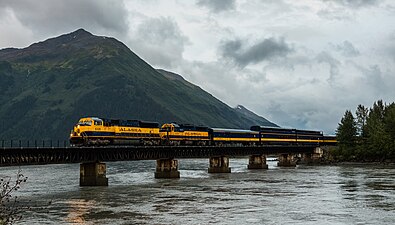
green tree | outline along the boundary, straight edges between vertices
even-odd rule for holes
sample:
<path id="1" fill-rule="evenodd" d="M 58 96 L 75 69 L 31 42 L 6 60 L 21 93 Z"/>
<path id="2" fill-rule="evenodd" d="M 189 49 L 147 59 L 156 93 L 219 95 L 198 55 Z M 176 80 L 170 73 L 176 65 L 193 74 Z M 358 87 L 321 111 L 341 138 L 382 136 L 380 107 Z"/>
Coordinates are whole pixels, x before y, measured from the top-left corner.
<path id="1" fill-rule="evenodd" d="M 364 106 L 360 104 L 357 108 L 356 111 L 356 124 L 358 137 L 357 138 L 357 146 L 355 150 L 355 154 L 356 158 L 360 159 L 364 159 L 366 156 L 366 136 L 367 138 L 366 126 L 369 109 Z"/>
<path id="2" fill-rule="evenodd" d="M 387 147 L 388 145 L 387 152 L 387 156 L 393 158 L 395 158 L 395 103 L 391 103 L 393 104 L 388 105 L 385 110 L 383 122 L 384 122 L 384 128 L 387 135 L 388 140 Z"/>
<path id="3" fill-rule="evenodd" d="M 336 132 L 338 143 L 339 141 L 340 155 L 345 158 L 343 159 L 348 159 L 353 156 L 354 156 L 355 147 L 356 145 L 355 141 L 357 136 L 357 128 L 354 116 L 353 116 L 351 111 L 347 110 L 344 115 L 339 124 Z"/>
<path id="4" fill-rule="evenodd" d="M 357 122 L 356 120 L 357 132 L 358 134 L 361 138 L 362 140 L 365 136 L 366 138 L 366 122 L 369 110 L 364 106 L 360 104 L 357 108 L 356 111 L 356 116 Z"/>
<path id="5" fill-rule="evenodd" d="M 365 144 L 367 156 L 373 159 L 385 159 L 389 148 L 389 137 L 385 130 L 384 117 L 386 107 L 380 99 L 379 101 L 375 102 L 368 115 L 366 122 L 367 122 L 366 127 L 366 136 L 367 134 L 366 144 Z"/>
<path id="6" fill-rule="evenodd" d="M 388 105 L 381 100 L 376 101 L 370 109 L 369 109 L 362 105 L 357 106 L 355 119 L 350 111 L 346 111 L 341 121 L 337 130 L 338 150 L 333 153 L 339 157 L 343 160 L 355 159 L 372 161 L 370 160 L 378 160 L 382 161 L 395 159 L 395 102 Z"/>

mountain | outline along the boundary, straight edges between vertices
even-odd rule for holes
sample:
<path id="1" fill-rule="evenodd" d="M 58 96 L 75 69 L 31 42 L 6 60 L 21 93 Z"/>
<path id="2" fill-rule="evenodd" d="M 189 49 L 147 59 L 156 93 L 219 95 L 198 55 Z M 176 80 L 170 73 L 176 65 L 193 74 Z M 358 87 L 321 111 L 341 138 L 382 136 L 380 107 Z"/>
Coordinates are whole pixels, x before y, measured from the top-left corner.
<path id="1" fill-rule="evenodd" d="M 252 125 L 256 125 L 257 121 L 231 108 L 197 86 L 188 82 L 178 75 L 162 70 L 156 70 L 136 55 L 124 44 L 113 38 L 93 35 L 82 28 L 74 32 L 33 44 L 26 48 L 20 49 L 11 48 L 0 50 L 0 138 L 7 140 L 12 139 L 45 139 L 62 140 L 67 139 L 70 130 L 80 117 L 91 116 L 157 121 L 161 123 L 175 121 L 181 123 L 192 123 L 215 127 L 234 128 L 248 128 Z"/>
<path id="2" fill-rule="evenodd" d="M 274 127 L 278 127 L 279 126 L 262 117 L 254 113 L 243 106 L 241 105 L 239 105 L 234 108 L 240 115 L 246 119 L 251 121 L 251 124 L 258 124 L 264 126 Z"/>
<path id="3" fill-rule="evenodd" d="M 242 127 L 248 130 L 252 123 L 253 124 L 258 124 L 264 126 L 277 127 L 279 126 L 262 117 L 252 112 L 243 106 L 239 105 L 233 109 L 238 115 L 239 118 L 240 116 L 243 120 L 248 121 L 246 125 L 247 126 Z M 205 93 L 203 94 L 210 95 L 212 99 L 213 98 L 210 94 L 201 89 L 197 86 L 185 80 L 182 75 L 181 75 L 161 69 L 156 70 L 167 78 L 172 81 L 176 81 L 180 82 L 186 86 L 193 88 L 198 88 L 200 92 L 204 92 Z M 218 103 L 223 103 L 218 100 L 217 104 Z"/>

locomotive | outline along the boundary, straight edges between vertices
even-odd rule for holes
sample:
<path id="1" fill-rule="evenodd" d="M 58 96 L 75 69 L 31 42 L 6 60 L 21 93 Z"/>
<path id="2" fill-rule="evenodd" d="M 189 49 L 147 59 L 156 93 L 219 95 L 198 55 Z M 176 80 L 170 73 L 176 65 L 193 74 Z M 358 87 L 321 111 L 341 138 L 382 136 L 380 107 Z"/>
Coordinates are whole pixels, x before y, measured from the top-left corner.
<path id="1" fill-rule="evenodd" d="M 87 117 L 85 118 L 81 118 L 77 124 L 73 128 L 70 135 L 70 144 L 73 146 L 91 146 L 114 145 L 159 145 L 161 139 L 159 133 L 159 124 L 155 122 L 150 122 L 135 120 L 103 119 L 105 118 L 91 117 Z"/>
<path id="2" fill-rule="evenodd" d="M 253 146 L 266 144 L 279 145 L 295 145 L 299 144 L 308 145 L 318 145 L 322 144 L 329 145 L 334 145 L 337 143 L 335 137 L 329 136 L 324 136 L 321 131 L 315 131 L 259 126 L 251 126 L 250 130 L 217 128 L 212 128 L 205 126 L 197 126 L 190 124 L 164 123 L 160 128 L 159 123 L 146 121 L 132 120 L 110 119 L 94 117 L 86 117 L 80 119 L 71 131 L 70 138 L 70 144 L 73 146 L 97 146 L 120 145 L 190 145 L 203 146 L 207 145 L 224 146 Z"/>

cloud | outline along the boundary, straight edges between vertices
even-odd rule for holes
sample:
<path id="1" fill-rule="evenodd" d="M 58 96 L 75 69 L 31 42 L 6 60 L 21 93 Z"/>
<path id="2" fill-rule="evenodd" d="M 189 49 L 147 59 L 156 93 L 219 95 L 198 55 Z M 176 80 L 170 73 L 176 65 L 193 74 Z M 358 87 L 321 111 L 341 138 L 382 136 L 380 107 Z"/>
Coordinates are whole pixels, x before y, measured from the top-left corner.
<path id="1" fill-rule="evenodd" d="M 86 0 L 82 1 L 78 0 L 70 0 L 66 1 L 58 0 L 42 0 L 38 1 L 32 0 L 22 0 L 18 1 L 8 0 L 0 1 L 0 8 L 11 10 L 15 16 L 16 19 L 24 26 L 28 28 L 32 31 L 39 34 L 44 33 L 56 34 L 59 32 L 67 32 L 79 28 L 85 28 L 89 27 L 89 30 L 93 30 L 108 33 L 110 32 L 123 34 L 127 29 L 127 12 L 124 8 L 122 2 L 115 0 L 106 0 L 102 1 L 90 0 Z"/>
<path id="2" fill-rule="evenodd" d="M 226 41 L 220 46 L 220 50 L 222 57 L 230 59 L 234 61 L 238 65 L 243 67 L 249 64 L 255 64 L 264 61 L 272 59 L 278 57 L 284 57 L 294 50 L 285 42 L 283 38 L 278 39 L 272 38 L 267 38 L 256 43 L 251 46 L 246 46 L 246 43 L 239 39 L 231 41 Z"/>
<path id="3" fill-rule="evenodd" d="M 332 20 L 338 20 L 342 21 L 347 20 L 354 20 L 357 16 L 361 9 L 371 8 L 374 6 L 379 6 L 382 1 L 376 0 L 323 0 L 324 8 L 318 11 L 317 14 L 320 17 Z"/>
<path id="4" fill-rule="evenodd" d="M 356 65 L 356 68 L 361 71 L 362 76 L 360 81 L 359 82 L 363 85 L 365 86 L 365 90 L 369 89 L 369 93 L 374 93 L 375 96 L 380 96 L 380 98 L 386 98 L 389 93 L 390 95 L 389 97 L 394 97 L 392 96 L 395 92 L 393 88 L 393 84 L 395 83 L 395 78 L 392 74 L 391 72 L 384 72 L 381 70 L 379 65 L 371 65 L 367 68 L 366 68 L 362 66 Z"/>
<path id="5" fill-rule="evenodd" d="M 348 57 L 355 57 L 360 55 L 360 53 L 358 49 L 356 49 L 352 43 L 348 41 L 345 41 L 341 44 L 333 44 L 331 43 L 329 44 L 335 51 L 340 52 L 343 56 Z"/>
<path id="6" fill-rule="evenodd" d="M 330 67 L 330 71 L 329 69 L 330 75 L 327 82 L 331 83 L 334 83 L 336 78 L 339 74 L 339 65 L 341 64 L 340 61 L 339 61 L 331 56 L 328 52 L 323 51 L 316 56 L 316 59 L 318 63 L 327 63 Z"/>
<path id="7" fill-rule="evenodd" d="M 196 4 L 199 6 L 203 6 L 208 8 L 211 11 L 215 13 L 218 13 L 224 11 L 235 9 L 235 4 L 236 0 L 198 0 Z"/>
<path id="8" fill-rule="evenodd" d="M 0 30 L 2 31 L 0 41 L 0 49 L 4 47 L 24 47 L 30 45 L 33 38 L 33 32 L 22 24 L 20 22 L 15 16 L 14 12 L 8 8 L 0 8 Z"/>
<path id="9" fill-rule="evenodd" d="M 370 6 L 377 5 L 381 2 L 378 0 L 323 0 L 324 2 L 329 3 L 334 3 L 343 6 L 353 8 L 358 8 Z"/>
<path id="10" fill-rule="evenodd" d="M 395 30 L 393 31 L 392 31 L 384 41 L 382 46 L 381 47 L 380 52 L 387 56 L 395 62 Z"/>
<path id="11" fill-rule="evenodd" d="M 184 46 L 190 42 L 187 37 L 183 35 L 183 34 L 175 21 L 169 17 L 161 17 L 157 18 L 147 18 L 140 23 L 135 31 L 130 35 L 131 39 L 129 42 L 132 51 L 136 51 L 139 55 L 146 59 L 149 59 L 149 64 L 157 66 L 167 68 L 171 67 L 174 63 L 182 61 L 183 56 Z"/>

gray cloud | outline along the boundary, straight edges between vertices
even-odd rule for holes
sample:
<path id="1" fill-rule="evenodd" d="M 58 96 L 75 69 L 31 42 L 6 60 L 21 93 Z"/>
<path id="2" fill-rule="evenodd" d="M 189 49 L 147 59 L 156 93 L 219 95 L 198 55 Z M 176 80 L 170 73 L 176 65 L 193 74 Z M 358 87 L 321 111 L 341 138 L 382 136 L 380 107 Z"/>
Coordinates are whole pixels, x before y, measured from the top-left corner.
<path id="1" fill-rule="evenodd" d="M 388 76 L 386 77 L 384 73 L 383 73 L 378 65 L 372 65 L 367 68 L 365 68 L 361 66 L 357 66 L 357 68 L 361 71 L 364 76 L 363 77 L 363 81 L 366 85 L 370 87 L 375 94 L 376 95 L 381 96 L 379 95 L 384 95 L 389 92 L 395 92 L 393 91 L 393 87 L 392 85 L 395 80 L 393 76 Z"/>
<path id="2" fill-rule="evenodd" d="M 11 10 L 20 23 L 34 32 L 39 33 L 51 33 L 51 34 L 73 30 L 79 28 L 84 28 L 89 27 L 90 30 L 113 32 L 121 34 L 126 32 L 128 27 L 127 22 L 127 13 L 122 3 L 116 0 L 107 0 L 103 1 L 89 0 L 79 1 L 81 0 L 70 0 L 66 1 L 58 0 L 42 0 L 38 1 L 32 0 L 22 0 L 18 1 L 8 0 L 0 1 L 0 8 Z"/>
<path id="3" fill-rule="evenodd" d="M 392 31 L 392 32 L 387 39 L 386 42 L 382 48 L 383 48 L 382 51 L 391 58 L 392 58 L 395 63 L 395 31 Z"/>
<path id="4" fill-rule="evenodd" d="M 345 41 L 341 44 L 334 44 L 330 43 L 330 46 L 335 50 L 341 53 L 343 56 L 348 57 L 355 57 L 360 55 L 360 53 L 358 49 L 356 49 L 352 43 L 348 41 Z"/>
<path id="5" fill-rule="evenodd" d="M 338 75 L 339 75 L 339 65 L 341 64 L 338 60 L 334 58 L 327 52 L 322 52 L 317 55 L 316 59 L 318 63 L 327 63 L 330 67 L 329 73 L 330 73 L 328 80 L 329 83 L 333 83 Z"/>
<path id="6" fill-rule="evenodd" d="M 235 0 L 198 0 L 196 4 L 200 6 L 203 6 L 208 8 L 213 12 L 218 13 L 218 12 L 230 10 L 235 9 Z"/>
<path id="7" fill-rule="evenodd" d="M 322 0 L 325 2 L 332 3 L 332 2 L 340 5 L 352 8 L 358 8 L 363 7 L 376 5 L 380 3 L 380 1 L 378 0 Z"/>
<path id="8" fill-rule="evenodd" d="M 156 66 L 167 68 L 176 62 L 182 61 L 182 55 L 184 51 L 184 45 L 189 43 L 188 38 L 183 35 L 177 24 L 173 19 L 166 17 L 162 17 L 158 18 L 149 18 L 145 20 L 140 24 L 139 24 L 137 29 L 133 35 L 129 45 L 133 51 L 135 51 L 145 59 L 149 59 L 149 63 Z"/>
<path id="9" fill-rule="evenodd" d="M 378 6 L 382 1 L 376 0 L 321 0 L 326 4 L 326 8 L 323 9 L 317 12 L 317 15 L 323 18 L 329 19 L 332 20 L 352 20 L 355 18 L 357 10 L 365 8 L 374 6 Z"/>
<path id="10" fill-rule="evenodd" d="M 318 11 L 317 14 L 320 17 L 331 20 L 337 20 L 342 21 L 351 20 L 353 16 L 353 14 L 345 10 L 341 10 L 343 9 L 339 7 L 333 7 L 335 8 L 329 7 L 328 8 Z"/>
<path id="11" fill-rule="evenodd" d="M 279 39 L 271 38 L 267 38 L 251 46 L 246 47 L 242 40 L 238 39 L 238 40 L 224 42 L 220 47 L 221 54 L 224 58 L 228 58 L 232 60 L 236 63 L 241 66 L 245 66 L 251 63 L 255 64 L 265 60 L 269 60 L 276 57 L 284 57 L 288 54 L 294 50 L 285 42 L 283 38 Z"/>

